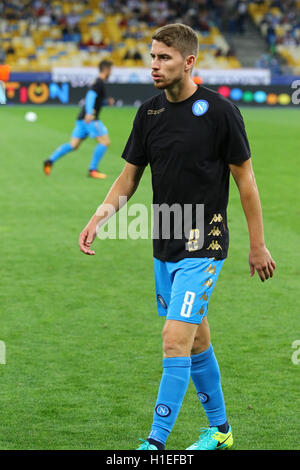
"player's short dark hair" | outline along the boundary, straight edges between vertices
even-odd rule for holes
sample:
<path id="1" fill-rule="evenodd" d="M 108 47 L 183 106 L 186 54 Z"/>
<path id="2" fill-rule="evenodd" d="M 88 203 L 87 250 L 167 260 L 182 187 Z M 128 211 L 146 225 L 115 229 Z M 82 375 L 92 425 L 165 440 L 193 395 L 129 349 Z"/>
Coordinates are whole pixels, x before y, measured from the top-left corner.
<path id="1" fill-rule="evenodd" d="M 101 72 L 106 69 L 110 69 L 113 65 L 113 62 L 107 59 L 105 59 L 101 61 L 98 66 L 100 72 Z"/>
<path id="2" fill-rule="evenodd" d="M 192 28 L 187 25 L 179 23 L 175 24 L 169 24 L 161 27 L 155 30 L 152 36 L 152 40 L 156 40 L 162 42 L 168 46 L 168 47 L 172 47 L 179 51 L 184 58 L 189 55 L 193 55 L 197 58 L 199 45 L 198 38 L 196 33 Z"/>

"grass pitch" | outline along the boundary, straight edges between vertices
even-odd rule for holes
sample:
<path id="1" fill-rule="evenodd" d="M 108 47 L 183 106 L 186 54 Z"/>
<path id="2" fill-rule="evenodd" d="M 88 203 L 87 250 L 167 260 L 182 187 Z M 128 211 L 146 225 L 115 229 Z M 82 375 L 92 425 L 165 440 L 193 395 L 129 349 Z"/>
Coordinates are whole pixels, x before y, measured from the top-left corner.
<path id="1" fill-rule="evenodd" d="M 31 107 L 39 115 L 36 123 L 25 122 L 24 115 L 29 108 L 1 106 L 0 110 L 1 142 L 0 184 L 1 190 L 0 221 L 1 247 L 0 306 L 0 339 L 6 344 L 6 364 L 0 364 L 0 449 L 135 449 L 140 436 L 146 438 L 152 421 L 153 408 L 161 375 L 162 348 L 160 334 L 164 322 L 156 314 L 151 240 L 95 240 L 96 257 L 88 257 L 79 252 L 77 241 L 79 234 L 123 167 L 121 156 L 136 110 L 132 108 L 105 109 L 101 117 L 109 129 L 112 142 L 100 169 L 110 175 L 106 181 L 87 179 L 87 169 L 95 143 L 88 139 L 78 151 L 68 155 L 57 163 L 50 177 L 43 175 L 42 163 L 58 145 L 69 140 L 77 112 L 75 107 Z M 299 449 L 299 382 L 300 366 L 292 362 L 292 343 L 299 338 L 299 190 L 299 109 L 242 109 L 252 150 L 254 168 L 263 206 L 266 242 L 277 264 L 275 277 L 265 283 L 249 278 L 247 229 L 235 184 L 230 185 L 229 225 L 231 238 L 229 255 L 211 300 L 208 314 L 214 347 L 220 366 L 228 416 L 233 429 L 236 449 Z M 184 449 L 197 439 L 199 427 L 207 423 L 191 382 L 178 419 L 167 443 L 167 449 Z M 147 169 L 132 202 L 151 204 L 150 173 Z"/>

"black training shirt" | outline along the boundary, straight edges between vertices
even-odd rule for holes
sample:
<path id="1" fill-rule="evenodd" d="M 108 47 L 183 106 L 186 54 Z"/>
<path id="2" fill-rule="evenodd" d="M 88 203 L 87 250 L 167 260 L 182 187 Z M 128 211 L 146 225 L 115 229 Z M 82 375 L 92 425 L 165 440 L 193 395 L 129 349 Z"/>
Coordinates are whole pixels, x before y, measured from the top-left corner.
<path id="1" fill-rule="evenodd" d="M 106 97 L 106 93 L 105 84 L 103 80 L 99 78 L 97 78 L 95 82 L 89 88 L 89 90 L 94 90 L 97 94 L 93 112 L 94 118 L 96 120 L 97 120 L 104 101 Z M 86 112 L 85 109 L 85 103 L 84 103 L 79 114 L 77 118 L 79 120 L 83 120 L 85 117 Z"/>
<path id="2" fill-rule="evenodd" d="M 155 257 L 163 261 L 177 261 L 184 258 L 199 257 L 213 257 L 220 260 L 227 256 L 229 237 L 226 212 L 229 193 L 229 163 L 238 164 L 250 158 L 250 151 L 242 116 L 236 106 L 216 92 L 199 85 L 195 93 L 186 100 L 174 103 L 167 100 L 164 92 L 151 98 L 141 105 L 136 115 L 131 133 L 122 155 L 127 162 L 139 166 L 150 165 L 152 174 L 153 204 L 157 209 L 157 214 L 154 218 L 153 252 Z M 185 217 L 177 218 L 170 209 L 168 218 L 159 209 L 165 207 L 175 208 L 176 203 L 177 214 L 179 204 Z M 204 217 L 196 217 L 199 205 L 204 205 Z M 180 236 L 180 223 L 182 227 L 182 236 Z M 188 221 L 185 229 L 184 220 Z"/>

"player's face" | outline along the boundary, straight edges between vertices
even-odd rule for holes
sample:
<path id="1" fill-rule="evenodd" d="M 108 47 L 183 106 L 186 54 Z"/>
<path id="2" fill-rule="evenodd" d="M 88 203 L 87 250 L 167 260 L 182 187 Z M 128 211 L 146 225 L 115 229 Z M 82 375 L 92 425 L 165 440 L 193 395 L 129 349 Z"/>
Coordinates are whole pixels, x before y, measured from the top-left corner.
<path id="1" fill-rule="evenodd" d="M 111 67 L 108 67 L 103 70 L 104 80 L 108 80 L 109 77 L 111 73 Z"/>
<path id="2" fill-rule="evenodd" d="M 186 61 L 178 50 L 172 47 L 170 47 L 159 41 L 153 40 L 152 44 L 151 55 L 152 61 L 151 65 L 152 71 L 152 77 L 156 88 L 161 89 L 165 89 L 169 87 L 183 79 Z"/>

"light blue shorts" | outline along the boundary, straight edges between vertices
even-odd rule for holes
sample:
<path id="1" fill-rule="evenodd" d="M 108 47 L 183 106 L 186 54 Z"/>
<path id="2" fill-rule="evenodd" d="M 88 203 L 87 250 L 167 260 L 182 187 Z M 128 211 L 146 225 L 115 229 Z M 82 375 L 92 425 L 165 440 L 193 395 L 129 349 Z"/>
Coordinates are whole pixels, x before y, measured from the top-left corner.
<path id="1" fill-rule="evenodd" d="M 215 286 L 220 271 L 225 260 L 215 260 L 212 258 L 186 258 L 176 262 L 164 262 L 154 258 L 155 283 L 157 304 L 158 312 L 159 316 L 166 316 L 168 320 L 177 320 L 196 324 L 200 324 L 203 318 L 207 313 L 209 298 Z"/>
<path id="2" fill-rule="evenodd" d="M 75 127 L 72 133 L 72 137 L 81 138 L 79 139 L 84 139 L 87 137 L 95 138 L 103 135 L 108 134 L 108 131 L 104 124 L 99 120 L 90 122 L 91 123 L 87 123 L 83 120 L 77 120 L 76 123 Z"/>

